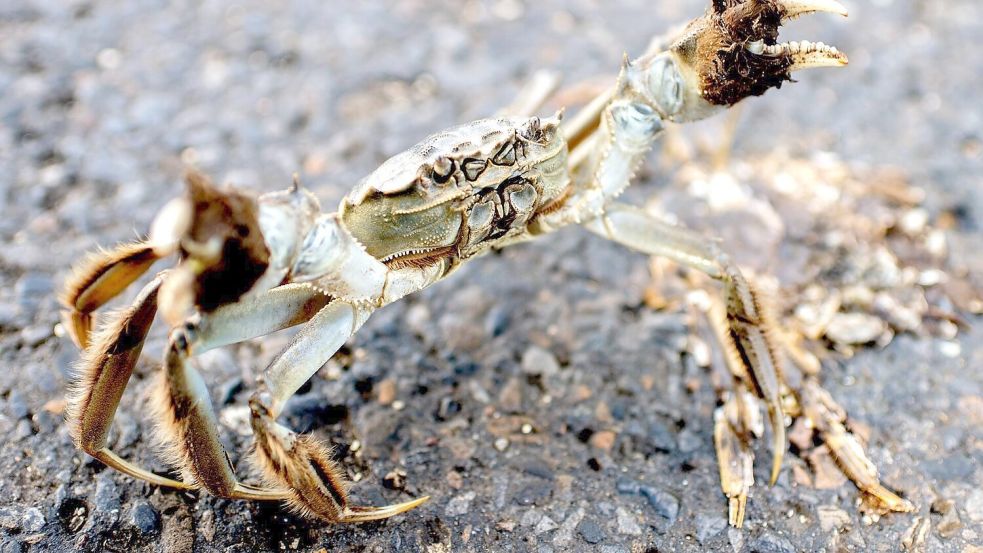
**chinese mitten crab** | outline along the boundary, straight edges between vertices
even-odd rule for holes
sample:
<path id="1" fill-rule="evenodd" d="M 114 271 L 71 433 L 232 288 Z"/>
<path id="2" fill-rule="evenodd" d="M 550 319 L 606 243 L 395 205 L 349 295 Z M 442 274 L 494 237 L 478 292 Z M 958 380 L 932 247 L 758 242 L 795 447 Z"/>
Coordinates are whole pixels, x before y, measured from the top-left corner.
<path id="1" fill-rule="evenodd" d="M 782 466 L 787 418 L 804 416 L 829 447 L 845 474 L 886 509 L 907 510 L 911 505 L 880 485 L 876 470 L 847 429 L 843 412 L 810 376 L 791 386 L 783 377 L 778 346 L 759 293 L 715 242 L 617 201 L 667 123 L 699 120 L 790 80 L 790 73 L 805 68 L 846 65 L 846 57 L 834 48 L 808 42 L 777 43 L 778 30 L 785 20 L 813 12 L 847 13 L 836 0 L 714 0 L 710 9 L 664 46 L 655 43 L 645 55 L 624 64 L 615 87 L 592 102 L 567 125 L 557 116 L 541 119 L 525 113 L 477 121 L 436 134 L 389 160 L 355 186 L 334 213 L 322 213 L 316 197 L 298 185 L 256 198 L 234 191 L 217 191 L 202 176 L 189 176 L 189 194 L 168 204 L 154 222 L 147 240 L 93 255 L 65 286 L 66 326 L 83 353 L 69 402 L 68 419 L 76 444 L 88 454 L 129 475 L 160 486 L 204 490 L 225 498 L 287 501 L 295 510 L 330 522 L 356 522 L 386 518 L 420 505 L 427 497 L 387 507 L 360 507 L 348 502 L 348 482 L 326 446 L 311 436 L 296 434 L 276 421 L 286 402 L 377 309 L 442 280 L 471 258 L 575 224 L 642 253 L 667 257 L 720 281 L 727 315 L 717 324 L 719 339 L 729 359 L 734 385 L 715 415 L 715 433 L 723 490 L 730 500 L 730 523 L 740 527 L 752 478 L 750 440 L 761 432 L 756 421 L 760 400 L 768 414 L 773 442 L 772 482 Z M 255 440 L 255 462 L 264 477 L 261 487 L 240 482 L 218 437 L 216 416 L 203 381 L 189 360 L 196 354 L 296 325 L 304 326 L 266 369 L 249 403 Z M 181 481 L 155 474 L 124 460 L 107 447 L 107 435 L 121 397 L 158 309 L 171 327 L 154 401 L 168 460 L 181 469 Z M 93 334 L 92 312 L 132 284 L 160 258 L 177 253 L 181 262 L 148 282 L 130 307 L 106 319 Z"/>

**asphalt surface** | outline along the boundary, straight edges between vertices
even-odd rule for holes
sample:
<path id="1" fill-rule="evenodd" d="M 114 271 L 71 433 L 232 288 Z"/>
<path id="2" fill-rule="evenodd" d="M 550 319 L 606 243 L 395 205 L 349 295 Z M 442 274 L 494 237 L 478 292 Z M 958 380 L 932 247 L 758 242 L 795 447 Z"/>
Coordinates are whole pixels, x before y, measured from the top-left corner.
<path id="1" fill-rule="evenodd" d="M 955 337 L 945 331 L 902 332 L 885 347 L 866 347 L 827 361 L 823 383 L 869 434 L 869 450 L 885 481 L 917 505 L 917 513 L 879 517 L 863 514 L 853 485 L 812 481 L 804 457 L 791 453 L 777 486 L 753 489 L 744 530 L 728 529 L 712 443 L 713 388 L 687 354 L 692 321 L 685 307 L 645 308 L 651 275 L 645 259 L 576 229 L 473 262 L 445 283 L 378 313 L 292 403 L 285 422 L 331 441 L 359 481 L 353 492 L 365 504 L 385 504 L 429 493 L 433 499 L 413 512 L 382 523 L 331 527 L 296 518 L 277 507 L 160 490 L 110 471 L 76 451 L 59 412 L 76 351 L 59 330 L 56 291 L 82 253 L 143 234 L 158 207 L 180 193 L 183 169 L 191 164 L 221 181 L 263 192 L 286 187 L 294 171 L 330 206 L 379 163 L 436 130 L 491 114 L 508 103 L 536 69 L 562 70 L 568 82 L 613 75 L 624 51 L 640 53 L 652 35 L 702 12 L 704 2 L 682 1 L 294 2 L 105 2 L 17 0 L 0 5 L 0 440 L 0 551 L 428 551 L 762 551 L 983 551 L 983 323 L 953 300 L 966 324 Z M 744 105 L 731 159 L 760 160 L 780 149 L 792 158 L 815 161 L 819 151 L 858 173 L 887 167 L 926 193 L 918 201 L 932 224 L 943 227 L 949 250 L 943 269 L 979 286 L 983 259 L 978 253 L 983 212 L 983 124 L 981 97 L 983 8 L 976 0 L 851 2 L 848 21 L 814 16 L 794 22 L 783 35 L 833 43 L 852 57 L 849 69 L 803 74 L 798 82 Z M 201 358 L 223 422 L 222 437 L 238 466 L 250 443 L 245 403 L 256 375 L 290 338 L 285 332 Z M 151 447 L 153 428 L 143 408 L 166 331 L 158 324 L 122 404 L 111 444 L 125 456 L 162 472 Z M 671 178 L 676 157 L 657 152 L 630 199 L 643 205 L 661 191 L 679 201 L 692 191 Z M 793 285 L 802 261 L 771 255 L 727 231 L 738 261 Z M 719 137 L 721 119 L 697 126 L 686 140 Z M 791 227 L 799 214 L 776 208 L 777 216 Z M 405 473 L 405 486 L 385 477 L 398 469 Z M 767 463 L 758 462 L 757 481 L 766 481 Z"/>

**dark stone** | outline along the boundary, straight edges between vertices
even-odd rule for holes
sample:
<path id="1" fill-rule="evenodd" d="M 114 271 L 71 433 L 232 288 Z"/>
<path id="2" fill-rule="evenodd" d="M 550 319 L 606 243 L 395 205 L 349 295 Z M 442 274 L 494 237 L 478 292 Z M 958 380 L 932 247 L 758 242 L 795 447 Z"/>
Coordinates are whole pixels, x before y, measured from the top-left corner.
<path id="1" fill-rule="evenodd" d="M 438 421 L 446 421 L 452 418 L 462 410 L 462 406 L 460 402 L 450 397 L 442 397 L 437 410 L 435 416 Z"/>
<path id="2" fill-rule="evenodd" d="M 489 312 L 486 317 L 485 325 L 486 331 L 490 336 L 495 337 L 502 335 L 507 329 L 510 323 L 510 311 L 504 308 L 494 307 Z"/>
<path id="3" fill-rule="evenodd" d="M 0 553 L 23 553 L 25 550 L 23 544 L 14 537 L 10 536 L 5 536 L 0 542 Z"/>
<path id="4" fill-rule="evenodd" d="M 583 539 L 588 543 L 593 544 L 598 544 L 606 538 L 606 535 L 602 528 L 592 519 L 584 519 L 578 526 L 578 532 Z"/>
<path id="5" fill-rule="evenodd" d="M 658 514 L 671 522 L 675 521 L 678 515 L 679 509 L 679 500 L 673 495 L 667 492 L 648 486 L 639 486 L 639 492 L 645 497 L 656 512 Z"/>
<path id="6" fill-rule="evenodd" d="M 160 520 L 159 515 L 152 505 L 142 500 L 135 503 L 130 510 L 128 521 L 130 525 L 144 535 L 156 534 L 160 529 Z"/>

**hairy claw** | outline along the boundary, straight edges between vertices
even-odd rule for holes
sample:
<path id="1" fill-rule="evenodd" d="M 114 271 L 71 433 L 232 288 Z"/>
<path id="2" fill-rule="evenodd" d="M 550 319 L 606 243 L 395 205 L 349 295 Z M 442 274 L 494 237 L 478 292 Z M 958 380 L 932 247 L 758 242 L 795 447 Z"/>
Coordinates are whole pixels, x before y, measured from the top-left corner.
<path id="1" fill-rule="evenodd" d="M 685 69 L 691 82 L 689 86 L 697 88 L 704 101 L 715 106 L 730 106 L 749 96 L 761 95 L 771 88 L 780 88 L 784 82 L 791 80 L 791 72 L 810 68 L 843 66 L 848 63 L 847 56 L 834 47 L 808 41 L 779 43 L 778 38 L 781 25 L 788 20 L 807 14 L 820 12 L 847 15 L 845 7 L 835 0 L 714 0 L 712 9 L 704 16 L 693 21 L 680 38 L 671 46 L 671 50 Z"/>

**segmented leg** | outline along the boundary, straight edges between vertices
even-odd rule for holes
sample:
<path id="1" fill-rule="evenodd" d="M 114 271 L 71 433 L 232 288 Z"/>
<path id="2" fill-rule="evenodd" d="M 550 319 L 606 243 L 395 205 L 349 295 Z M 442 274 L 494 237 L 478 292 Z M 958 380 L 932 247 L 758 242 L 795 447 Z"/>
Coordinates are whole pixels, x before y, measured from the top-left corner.
<path id="1" fill-rule="evenodd" d="M 166 271 L 159 274 L 141 290 L 131 307 L 114 315 L 94 337 L 93 342 L 84 352 L 77 366 L 78 376 L 68 397 L 67 421 L 78 447 L 95 458 L 124 473 L 152 484 L 190 490 L 194 485 L 154 474 L 121 458 L 106 446 L 108 433 L 126 385 L 139 358 L 146 337 L 157 311 L 158 292 L 163 282 L 171 273 Z M 327 303 L 328 297 L 305 285 L 293 285 L 278 288 L 251 300 L 222 308 L 220 317 L 236 320 L 236 325 L 222 325 L 221 329 L 215 329 L 208 319 L 198 325 L 211 348 L 265 334 L 302 322 Z"/>
<path id="2" fill-rule="evenodd" d="M 818 432 L 821 439 L 828 447 L 833 458 L 840 469 L 861 491 L 874 500 L 875 507 L 886 511 L 911 512 L 915 510 L 915 505 L 884 487 L 880 482 L 877 468 L 868 458 L 861 443 L 846 427 L 847 417 L 845 412 L 821 386 L 815 376 L 807 376 L 798 395 L 803 415 L 808 418 L 813 428 Z"/>
<path id="3" fill-rule="evenodd" d="M 65 328 L 76 345 L 83 350 L 88 347 L 92 324 L 92 313 L 120 293 L 146 272 L 156 261 L 173 252 L 173 248 L 152 245 L 148 242 L 135 242 L 120 245 L 111 250 L 94 253 L 73 270 L 73 274 L 66 282 L 60 300 L 66 308 L 63 312 L 63 322 Z"/>
<path id="4" fill-rule="evenodd" d="M 723 284 L 726 309 L 726 319 L 719 339 L 733 364 L 732 370 L 739 389 L 735 393 L 739 395 L 744 389 L 752 391 L 765 402 L 772 429 L 772 444 L 773 460 L 770 478 L 772 485 L 778 477 L 786 447 L 785 418 L 781 398 L 781 371 L 769 333 L 770 322 L 757 292 L 715 243 L 695 233 L 660 221 L 640 209 L 623 204 L 613 203 L 605 208 L 604 214 L 585 225 L 593 232 L 640 252 L 665 257 L 703 272 Z M 725 491 L 731 499 L 731 521 L 738 527 L 741 522 L 747 488 L 751 479 L 745 460 L 749 452 L 733 448 L 731 440 L 747 432 L 739 417 L 720 416 L 717 420 L 717 442 L 725 451 L 733 451 L 738 462 L 733 466 L 721 467 L 721 475 L 725 477 L 725 471 L 733 471 L 734 478 L 727 479 L 735 485 L 725 486 Z M 728 428 L 737 434 L 733 437 Z"/>
<path id="5" fill-rule="evenodd" d="M 188 485 L 150 472 L 122 459 L 107 447 L 108 434 L 124 390 L 142 350 L 145 339 L 154 319 L 157 309 L 157 293 L 167 273 L 163 271 L 142 289 L 130 307 L 114 315 L 95 336 L 92 344 L 85 349 L 76 367 L 77 375 L 69 393 L 66 419 L 77 446 L 91 456 L 124 473 L 157 485 L 187 489 Z"/>
<path id="6" fill-rule="evenodd" d="M 723 284 L 726 298 L 726 335 L 721 338 L 734 353 L 742 368 L 734 376 L 754 391 L 766 404 L 773 429 L 773 464 L 771 474 L 772 483 L 777 478 L 785 448 L 784 415 L 782 411 L 779 366 L 768 332 L 770 324 L 757 292 L 725 254 L 721 252 L 715 243 L 694 232 L 662 222 L 640 209 L 625 204 L 613 203 L 606 207 L 604 215 L 588 223 L 587 229 L 637 251 L 670 259 L 703 272 Z"/>
<path id="7" fill-rule="evenodd" d="M 153 404 L 167 460 L 181 469 L 188 486 L 203 489 L 216 496 L 234 499 L 280 500 L 290 497 L 285 490 L 259 488 L 240 483 L 217 434 L 218 424 L 207 389 L 199 373 L 189 362 L 192 351 L 196 353 L 263 335 L 308 321 L 331 300 L 328 296 L 310 285 L 297 284 L 278 287 L 253 298 L 224 306 L 209 314 L 192 317 L 186 324 L 172 330 L 162 366 L 161 383 L 157 386 Z"/>
<path id="8" fill-rule="evenodd" d="M 321 367 L 367 319 L 373 309 L 336 301 L 323 308 L 301 331 L 291 343 L 271 364 L 264 377 L 265 390 L 254 395 L 250 402 L 253 429 L 255 434 L 257 459 L 268 484 L 288 489 L 290 505 L 299 512 L 315 516 L 330 522 L 357 522 L 384 519 L 409 510 L 427 501 L 427 497 L 384 507 L 363 507 L 350 505 L 348 499 L 348 483 L 343 470 L 331 457 L 329 448 L 310 435 L 300 436 L 275 421 L 288 398 Z"/>

